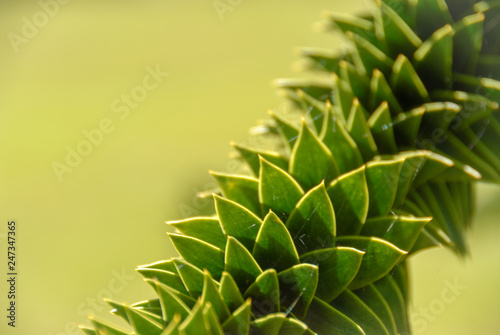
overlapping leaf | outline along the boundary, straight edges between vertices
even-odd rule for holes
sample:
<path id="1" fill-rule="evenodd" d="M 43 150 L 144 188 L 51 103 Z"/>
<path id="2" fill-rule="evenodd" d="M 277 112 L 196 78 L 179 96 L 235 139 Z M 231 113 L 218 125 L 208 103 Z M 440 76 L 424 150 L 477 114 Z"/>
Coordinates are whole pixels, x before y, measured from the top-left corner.
<path id="1" fill-rule="evenodd" d="M 406 334 L 411 331 L 406 310 L 409 302 L 406 257 L 420 250 L 442 244 L 461 254 L 467 253 L 465 232 L 469 227 L 474 209 L 473 182 L 477 179 L 500 182 L 500 25 L 497 19 L 500 7 L 497 2 L 403 0 L 375 2 L 376 8 L 369 15 L 355 16 L 328 14 L 326 27 L 341 30 L 354 47 L 342 55 L 326 50 L 307 48 L 304 53 L 313 69 L 330 73 L 329 78 L 277 81 L 301 115 L 293 120 L 272 112 L 267 134 L 276 139 L 276 151 L 233 144 L 253 177 L 212 172 L 221 190 L 215 196 L 215 215 L 169 222 L 181 234 L 169 233 L 170 239 L 182 258 L 141 266 L 137 269 L 158 297 L 132 305 L 108 301 L 114 314 L 124 319 L 131 327 L 126 331 L 91 318 L 93 328 L 81 327 L 85 334 L 183 334 L 390 334 Z"/>

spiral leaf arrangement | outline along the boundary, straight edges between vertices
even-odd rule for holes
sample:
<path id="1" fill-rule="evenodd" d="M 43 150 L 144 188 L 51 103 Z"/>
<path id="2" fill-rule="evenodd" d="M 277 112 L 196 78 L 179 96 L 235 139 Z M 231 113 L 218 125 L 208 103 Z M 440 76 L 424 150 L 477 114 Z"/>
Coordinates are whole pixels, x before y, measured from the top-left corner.
<path id="1" fill-rule="evenodd" d="M 211 217 L 195 217 L 168 223 L 180 232 L 168 235 L 181 257 L 142 266 L 137 269 L 155 292 L 156 298 L 131 305 L 108 301 L 114 314 L 124 319 L 132 329 L 126 331 L 91 318 L 92 328 L 82 327 L 84 333 L 92 335 L 143 335 L 264 334 L 268 335 L 303 334 L 409 334 L 411 329 L 407 317 L 409 294 L 406 258 L 421 249 L 443 245 L 463 256 L 467 251 L 464 234 L 470 225 L 474 202 L 473 183 L 480 179 L 498 183 L 500 178 L 500 117 L 498 112 L 500 97 L 500 1 L 440 0 L 375 0 L 372 10 L 361 16 L 327 14 L 323 27 L 340 31 L 350 42 L 351 48 L 341 53 L 311 48 L 304 49 L 303 54 L 310 69 L 321 72 L 317 79 L 287 79 L 276 82 L 294 107 L 286 113 L 272 113 L 263 135 L 273 139 L 275 150 L 234 145 L 249 172 L 247 176 L 212 172 L 221 189 L 214 195 L 215 215 Z"/>

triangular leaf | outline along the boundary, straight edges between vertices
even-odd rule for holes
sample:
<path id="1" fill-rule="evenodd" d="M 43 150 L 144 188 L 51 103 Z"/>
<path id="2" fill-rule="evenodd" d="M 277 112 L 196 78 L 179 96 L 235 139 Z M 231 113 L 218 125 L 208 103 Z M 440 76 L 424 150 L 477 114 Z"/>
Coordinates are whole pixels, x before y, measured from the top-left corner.
<path id="1" fill-rule="evenodd" d="M 449 129 L 452 124 L 454 129 L 456 129 L 457 125 L 460 121 L 456 119 L 459 115 L 463 107 L 453 102 L 444 101 L 442 102 L 432 102 L 421 105 L 425 108 L 425 110 L 420 137 L 431 139 L 436 142 L 441 142 L 446 139 L 444 135 L 445 131 Z M 475 87 L 474 87 L 474 89 L 480 89 Z M 456 79 L 455 75 L 453 79 Z"/>
<path id="2" fill-rule="evenodd" d="M 204 278 L 204 274 L 202 270 L 184 261 L 179 259 L 175 259 L 174 262 L 176 264 L 177 270 L 182 280 L 184 285 L 191 296 L 196 299 L 202 294 Z"/>
<path id="3" fill-rule="evenodd" d="M 336 163 L 340 173 L 346 173 L 362 165 L 363 163 L 363 159 L 356 143 L 345 128 L 342 122 L 340 122 L 336 114 L 330 111 L 325 117 L 323 128 L 320 137 L 323 142 L 329 149 Z"/>
<path id="4" fill-rule="evenodd" d="M 316 293 L 316 296 L 326 302 L 330 302 L 338 296 L 350 283 L 354 278 L 359 270 L 364 252 L 358 250 L 353 248 L 343 247 L 337 247 L 313 251 L 302 255 L 301 260 L 306 263 L 318 265 L 319 275 L 318 285 Z"/>
<path id="5" fill-rule="evenodd" d="M 157 315 L 160 316 L 162 315 L 162 311 L 161 304 L 159 299 L 153 299 L 151 300 L 147 300 L 136 303 L 132 305 L 132 307 L 137 309 L 146 311 Z"/>
<path id="6" fill-rule="evenodd" d="M 374 161 L 367 163 L 365 171 L 369 197 L 370 201 L 369 206 L 369 216 L 383 216 L 388 214 L 392 207 L 396 196 L 400 171 L 402 166 L 403 160 L 399 160 Z"/>
<path id="7" fill-rule="evenodd" d="M 403 157 L 405 161 L 401 169 L 400 176 L 403 177 L 406 182 L 411 184 L 413 188 L 415 188 L 424 183 L 434 178 L 443 172 L 449 172 L 449 168 L 454 166 L 455 164 L 452 160 L 441 155 L 428 151 L 422 151 L 410 152 L 401 152 L 398 156 Z M 395 206 L 397 206 L 404 201 L 410 188 L 409 186 L 403 186 L 401 182 L 400 182 L 395 202 Z M 404 197 L 400 192 L 400 191 L 404 193 Z M 408 181 L 409 178 L 412 181 Z M 406 189 L 403 191 L 403 187 Z"/>
<path id="8" fill-rule="evenodd" d="M 427 90 L 408 58 L 401 54 L 397 58 L 393 66 L 393 71 L 390 79 L 390 83 L 393 91 L 399 99 L 401 101 L 405 101 L 407 105 L 417 105 L 424 102 L 429 102 L 430 98 Z"/>
<path id="9" fill-rule="evenodd" d="M 320 248 L 325 248 L 331 246 L 336 233 L 335 216 L 333 208 L 323 182 L 305 194 L 297 204 L 286 223 L 288 229 L 297 249 L 300 254 Z"/>
<path id="10" fill-rule="evenodd" d="M 224 268 L 224 252 L 220 249 L 210 244 L 195 238 L 176 234 L 168 233 L 169 236 L 174 246 L 181 256 L 188 262 L 200 269 L 208 269 L 215 279 L 220 277 Z"/>
<path id="11" fill-rule="evenodd" d="M 333 76 L 334 90 L 333 88 L 335 105 L 340 109 L 339 117 L 341 117 L 341 122 L 345 123 L 349 115 L 354 97 L 354 95 L 348 83 L 347 83 L 335 74 L 331 75 Z"/>
<path id="12" fill-rule="evenodd" d="M 183 320 L 189 316 L 190 312 L 189 307 L 184 304 L 181 299 L 180 299 L 173 293 L 169 287 L 158 282 L 155 282 L 156 286 L 156 291 L 160 299 L 162 310 L 162 316 L 164 320 L 168 322 L 174 319 L 174 317 L 177 313 L 181 318 Z"/>
<path id="13" fill-rule="evenodd" d="M 452 85 L 452 71 L 453 49 L 453 29 L 451 25 L 445 25 L 445 26 L 434 32 L 432 36 L 421 45 L 414 54 L 415 62 L 415 67 L 420 77 L 426 82 L 426 86 L 430 88 L 450 88 Z"/>
<path id="14" fill-rule="evenodd" d="M 400 54 L 409 54 L 413 53 L 415 49 L 419 47 L 422 42 L 419 37 L 415 34 L 411 28 L 398 14 L 395 10 L 380 0 L 379 4 L 381 7 L 376 13 L 377 24 L 375 26 L 377 29 L 382 28 L 379 34 L 381 34 L 393 56 Z"/>
<path id="15" fill-rule="evenodd" d="M 364 73 L 364 68 L 358 69 L 353 65 L 345 60 L 341 60 L 339 63 L 339 75 L 345 82 L 349 84 L 354 95 L 362 101 L 366 101 L 369 90 L 369 79 L 366 78 L 366 73 Z"/>
<path id="16" fill-rule="evenodd" d="M 396 141 L 400 147 L 408 146 L 412 147 L 416 145 L 421 148 L 423 142 L 419 142 L 418 135 L 422 128 L 422 121 L 425 114 L 426 110 L 424 106 L 420 106 L 407 112 L 399 114 L 393 119 L 393 123 L 394 131 L 396 137 Z M 435 149 L 434 143 L 431 141 L 432 148 L 430 149 Z"/>
<path id="17" fill-rule="evenodd" d="M 279 116 L 272 112 L 271 111 L 270 115 L 274 120 L 276 123 L 282 137 L 282 142 L 287 144 L 284 146 L 292 149 L 297 139 L 300 131 Z"/>
<path id="18" fill-rule="evenodd" d="M 259 170 L 260 166 L 259 161 L 259 156 L 263 157 L 270 162 L 284 169 L 288 168 L 287 167 L 287 160 L 281 157 L 279 153 L 267 151 L 255 148 L 250 148 L 243 145 L 232 143 L 232 145 L 236 148 L 243 158 L 248 164 L 255 176 L 259 176 Z"/>
<path id="19" fill-rule="evenodd" d="M 379 105 L 385 101 L 388 103 L 392 115 L 403 113 L 403 109 L 388 83 L 383 73 L 379 69 L 374 69 L 370 84 L 370 93 L 368 107 L 371 110 L 375 110 Z"/>
<path id="20" fill-rule="evenodd" d="M 364 36 L 370 34 L 373 29 L 373 22 L 356 16 L 340 13 L 328 12 L 327 15 L 328 19 L 332 21 L 341 31 L 345 33 L 350 32 L 358 34 Z"/>
<path id="21" fill-rule="evenodd" d="M 389 73 L 392 66 L 393 60 L 381 50 L 371 43 L 361 35 L 352 33 L 345 35 L 354 42 L 357 52 L 365 70 L 366 74 L 371 74 L 374 69 L 378 69 L 384 73 Z"/>
<path id="22" fill-rule="evenodd" d="M 210 172 L 211 174 L 216 180 L 225 198 L 232 200 L 247 208 L 255 214 L 260 215 L 261 208 L 258 199 L 258 180 L 250 177 Z"/>
<path id="23" fill-rule="evenodd" d="M 407 253 L 387 241 L 374 237 L 350 236 L 345 237 L 339 237 L 337 240 L 337 245 L 351 247 L 365 252 L 361 264 L 360 268 L 356 276 L 352 281 L 349 286 L 350 289 L 354 290 L 374 282 L 387 274 Z"/>
<path id="24" fill-rule="evenodd" d="M 201 298 L 201 302 L 204 306 L 205 304 L 210 303 L 219 320 L 223 322 L 230 316 L 230 312 L 227 306 L 221 297 L 217 287 L 214 282 L 209 273 L 205 270 L 204 278 L 204 282 L 203 293 Z"/>
<path id="25" fill-rule="evenodd" d="M 236 283 L 232 277 L 228 272 L 223 272 L 220 284 L 219 290 L 220 294 L 226 305 L 231 311 L 233 311 L 240 307 L 244 302 L 243 297 Z"/>
<path id="26" fill-rule="evenodd" d="M 299 263 L 298 255 L 291 237 L 286 227 L 281 221 L 273 212 L 270 212 L 265 218 L 258 234 L 252 254 L 255 259 L 263 269 L 273 268 L 277 271 L 281 271 Z"/>
<path id="27" fill-rule="evenodd" d="M 331 153 L 328 149 L 315 134 L 314 135 L 305 122 L 305 120 L 303 120 L 299 137 L 292 151 L 290 161 L 290 173 L 304 188 L 308 189 L 318 184 L 323 180 L 330 181 L 337 176 L 339 172 Z"/>
<path id="28" fill-rule="evenodd" d="M 209 333 L 209 334 L 216 335 L 224 335 L 221 325 L 214 309 L 214 308 L 210 302 L 206 302 L 204 308 L 202 312 L 205 323 L 205 325 Z"/>
<path id="29" fill-rule="evenodd" d="M 104 299 L 106 303 L 110 305 L 113 309 L 110 312 L 114 315 L 120 316 L 122 318 L 128 323 L 131 324 L 132 320 L 131 320 L 127 311 L 127 307 L 133 309 L 136 313 L 145 318 L 154 322 L 156 321 L 159 324 L 163 324 L 164 320 L 161 315 L 155 314 L 142 309 L 128 306 L 124 304 L 113 301 L 109 299 Z M 155 283 L 152 284 L 153 288 L 156 288 Z M 151 283 L 148 279 L 146 282 Z"/>
<path id="30" fill-rule="evenodd" d="M 337 54 L 330 49 L 313 47 L 303 47 L 299 49 L 301 54 L 305 58 L 301 65 L 306 69 L 324 71 L 333 72 L 338 73 L 338 61 L 341 57 L 337 56 Z"/>
<path id="31" fill-rule="evenodd" d="M 297 182 L 296 180 L 285 171 L 261 158 L 261 165 L 259 185 L 259 199 L 262 205 L 263 209 L 267 212 L 271 209 L 283 220 L 291 213 L 297 203 L 304 193 L 301 186 Z"/>
<path id="32" fill-rule="evenodd" d="M 279 88 L 285 89 L 285 95 L 296 102 L 302 99 L 298 96 L 297 91 L 300 90 L 316 99 L 322 99 L 322 100 L 326 97 L 331 96 L 331 92 L 333 88 L 332 81 L 329 79 L 324 79 L 320 78 L 314 79 L 306 78 L 282 79 L 275 80 L 275 85 Z"/>
<path id="33" fill-rule="evenodd" d="M 278 276 L 275 269 L 270 269 L 265 271 L 264 271 L 246 291 L 244 296 L 247 298 L 251 298 L 254 316 L 262 316 L 273 313 L 278 313 L 280 310 L 280 294 Z"/>
<path id="34" fill-rule="evenodd" d="M 237 239 L 250 250 L 253 246 L 254 242 L 261 225 L 260 219 L 248 209 L 233 201 L 214 195 L 216 211 L 223 229 L 224 233 Z"/>
<path id="35" fill-rule="evenodd" d="M 251 300 L 249 299 L 235 311 L 231 317 L 222 325 L 223 329 L 226 334 L 237 334 L 248 335 L 250 329 L 251 307 Z"/>
<path id="36" fill-rule="evenodd" d="M 148 317 L 134 309 L 125 305 L 124 305 L 128 318 L 133 329 L 138 333 L 142 334 L 142 333 L 154 335 L 158 335 L 163 331 L 164 325 Z"/>
<path id="37" fill-rule="evenodd" d="M 352 106 L 347 123 L 347 128 L 351 136 L 355 140 L 362 155 L 364 160 L 367 161 L 371 160 L 374 156 L 378 154 L 378 149 L 369 127 L 365 116 L 366 112 L 361 104 L 357 98 L 354 98 Z"/>
<path id="38" fill-rule="evenodd" d="M 393 124 L 388 104 L 385 100 L 373 113 L 368 120 L 368 125 L 378 148 L 381 153 L 386 154 L 393 154 L 398 151 L 397 144 L 394 135 Z"/>
<path id="39" fill-rule="evenodd" d="M 136 269 L 145 279 L 149 279 L 158 281 L 180 292 L 185 294 L 189 294 L 184 285 L 180 277 L 177 273 L 156 269 L 140 268 L 140 267 Z"/>
<path id="40" fill-rule="evenodd" d="M 361 234 L 367 236 L 373 236 L 382 238 L 390 242 L 402 250 L 409 251 L 412 249 L 414 244 L 419 236 L 422 229 L 432 218 L 429 217 L 425 218 L 418 218 L 406 216 L 396 216 L 392 215 L 390 216 L 373 218 L 366 221 Z"/>
<path id="41" fill-rule="evenodd" d="M 179 332 L 183 335 L 194 335 L 207 334 L 208 332 L 203 315 L 203 310 L 204 306 L 198 301 L 188 318 L 182 322 L 182 323 L 179 327 Z"/>
<path id="42" fill-rule="evenodd" d="M 225 271 L 231 274 L 238 286 L 240 290 L 244 292 L 255 280 L 262 272 L 260 267 L 251 254 L 239 241 L 232 237 L 229 237 L 225 255 Z"/>
<path id="43" fill-rule="evenodd" d="M 288 313 L 292 313 L 300 318 L 302 318 L 306 313 L 315 294 L 318 283 L 318 268 L 316 265 L 308 264 L 300 264 L 279 273 L 278 275 L 281 293 L 281 305 Z"/>
<path id="44" fill-rule="evenodd" d="M 483 42 L 483 25 L 485 17 L 481 12 L 476 14 L 467 16 L 454 26 L 453 45 L 453 57 L 452 64 L 454 72 L 473 74 L 477 65 L 479 54 L 481 50 Z"/>
<path id="45" fill-rule="evenodd" d="M 300 99 L 302 103 L 302 109 L 306 112 L 304 116 L 309 118 L 312 122 L 313 127 L 319 132 L 322 126 L 324 117 L 327 109 L 327 104 L 323 100 L 319 100 L 313 97 L 302 90 L 298 90 L 297 92 Z M 327 98 L 326 101 L 330 101 Z"/>
<path id="46" fill-rule="evenodd" d="M 361 167 L 343 175 L 334 181 L 328 186 L 327 191 L 335 212 L 336 218 L 336 231 L 338 236 L 350 234 L 359 234 L 368 214 L 369 204 L 369 196 L 365 173 L 365 166 Z"/>
<path id="47" fill-rule="evenodd" d="M 166 223 L 172 226 L 185 235 L 193 237 L 201 240 L 211 244 L 219 248 L 224 249 L 226 242 L 226 237 L 223 232 L 220 225 L 218 218 L 200 217 L 193 217 L 184 220 L 176 221 L 170 221 Z"/>

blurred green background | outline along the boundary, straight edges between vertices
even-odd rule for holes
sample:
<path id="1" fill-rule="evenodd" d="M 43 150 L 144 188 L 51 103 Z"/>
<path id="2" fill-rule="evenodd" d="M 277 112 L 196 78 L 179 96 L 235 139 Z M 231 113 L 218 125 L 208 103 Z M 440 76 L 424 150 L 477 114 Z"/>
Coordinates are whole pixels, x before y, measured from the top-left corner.
<path id="1" fill-rule="evenodd" d="M 88 324 L 85 314 L 95 314 L 118 323 L 119 319 L 109 316 L 101 297 L 132 303 L 154 295 L 134 270 L 136 266 L 177 255 L 166 237 L 165 221 L 205 212 L 209 204 L 196 200 L 194 194 L 212 185 L 207 169 L 226 171 L 230 140 L 244 141 L 257 119 L 267 117 L 266 110 L 278 106 L 282 101 L 270 87 L 272 79 L 299 75 L 292 71 L 291 63 L 299 59 L 292 51 L 296 46 L 317 46 L 342 47 L 343 42 L 336 36 L 312 33 L 311 24 L 319 20 L 322 9 L 348 13 L 364 9 L 368 1 L 281 0 L 219 1 L 232 9 L 218 14 L 212 0 L 80 1 L 47 0 L 37 1 L 1 0 L 0 8 L 0 233 L 6 233 L 7 220 L 16 219 L 19 225 L 18 248 L 19 274 L 17 328 L 9 328 L 2 311 L 0 334 L 38 334 L 49 335 L 78 334 L 74 323 Z M 426 251 L 411 261 L 413 284 L 412 317 L 416 334 L 498 334 L 500 303 L 500 245 L 497 241 L 500 189 L 490 186 L 480 186 L 477 222 L 469 240 L 473 256 L 463 262 L 446 250 Z M 69 151 L 79 148 L 88 154 L 57 177 L 53 164 L 65 164 Z M 152 90 L 142 90 L 144 79 L 152 69 L 170 73 Z M 5 235 L 1 235 L 1 271 L 6 273 Z M 6 310 L 6 282 L 1 279 L 0 310 Z M 86 148 L 81 144 L 86 138 L 84 132 L 93 133 L 96 144 Z M 104 119 L 111 125 L 107 134 L 95 135 Z M 134 92 L 138 98 L 127 107 L 122 99 Z"/>

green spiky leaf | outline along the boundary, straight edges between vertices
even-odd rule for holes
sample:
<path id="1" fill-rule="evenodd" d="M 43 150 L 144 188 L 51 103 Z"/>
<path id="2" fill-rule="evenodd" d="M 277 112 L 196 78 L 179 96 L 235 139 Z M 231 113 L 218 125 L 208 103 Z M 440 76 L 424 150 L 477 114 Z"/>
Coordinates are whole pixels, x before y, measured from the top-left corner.
<path id="1" fill-rule="evenodd" d="M 337 245 L 350 247 L 366 252 L 364 253 L 360 268 L 356 276 L 351 282 L 349 287 L 354 290 L 367 285 L 381 278 L 391 271 L 394 267 L 407 253 L 407 252 L 398 248 L 394 245 L 384 240 L 375 237 L 348 236 L 344 237 L 339 237 L 337 240 Z"/>
<path id="2" fill-rule="evenodd" d="M 319 276 L 316 296 L 325 301 L 330 302 L 336 298 L 340 293 L 346 289 L 359 271 L 364 252 L 358 250 L 353 248 L 343 247 L 337 247 L 335 248 L 323 249 L 307 253 L 301 256 L 301 260 L 306 263 L 314 264 L 318 266 Z"/>
<path id="3" fill-rule="evenodd" d="M 307 311 L 316 291 L 318 283 L 318 267 L 310 264 L 300 264 L 279 273 L 278 275 L 281 292 L 281 299 L 282 306 L 288 313 L 292 313 L 300 317 L 304 316 Z"/>
<path id="4" fill-rule="evenodd" d="M 174 246 L 181 256 L 188 262 L 201 269 L 207 268 L 213 276 L 219 279 L 224 268 L 224 252 L 220 249 L 210 244 L 198 239 L 176 234 L 168 234 Z"/>
<path id="5" fill-rule="evenodd" d="M 297 203 L 304 193 L 302 187 L 298 184 L 296 180 L 285 171 L 261 158 L 261 162 L 259 186 L 259 199 L 265 211 L 272 209 L 282 220 L 288 216 L 292 211 Z"/>
<path id="6" fill-rule="evenodd" d="M 290 161 L 290 173 L 305 189 L 309 188 L 318 184 L 323 180 L 330 181 L 337 176 L 339 172 L 332 155 L 328 149 L 314 133 L 310 129 L 303 120 L 301 130 L 297 141 L 292 151 Z"/>
<path id="7" fill-rule="evenodd" d="M 233 201 L 214 195 L 216 210 L 223 230 L 226 235 L 232 236 L 238 240 L 250 250 L 253 246 L 254 242 L 262 223 L 258 217 L 246 208 Z"/>
<path id="8" fill-rule="evenodd" d="M 229 273 L 235 280 L 240 290 L 244 292 L 255 280 L 262 272 L 260 267 L 251 254 L 238 240 L 232 237 L 229 237 L 225 255 L 225 271 Z"/>
<path id="9" fill-rule="evenodd" d="M 256 239 L 255 245 L 252 253 L 255 259 L 263 269 L 268 269 L 273 268 L 277 271 L 281 271 L 298 264 L 299 260 L 298 255 L 291 236 L 284 224 L 281 221 L 273 212 L 269 212 L 264 221 Z"/>
<path id="10" fill-rule="evenodd" d="M 270 269 L 263 272 L 245 292 L 245 297 L 252 299 L 253 313 L 256 315 L 261 315 L 261 316 L 273 313 L 278 313 L 280 310 L 280 296 L 278 276 L 276 270 Z"/>
<path id="11" fill-rule="evenodd" d="M 168 224 L 172 226 L 185 235 L 193 237 L 202 240 L 211 244 L 221 249 L 225 248 L 226 241 L 226 237 L 217 218 L 199 217 L 195 217 L 184 220 L 176 221 L 169 221 Z"/>
<path id="12" fill-rule="evenodd" d="M 297 204 L 286 223 L 297 249 L 300 254 L 321 248 L 326 248 L 332 245 L 336 232 L 335 216 L 333 208 L 323 183 L 313 188 L 307 193 L 303 197 Z"/>

